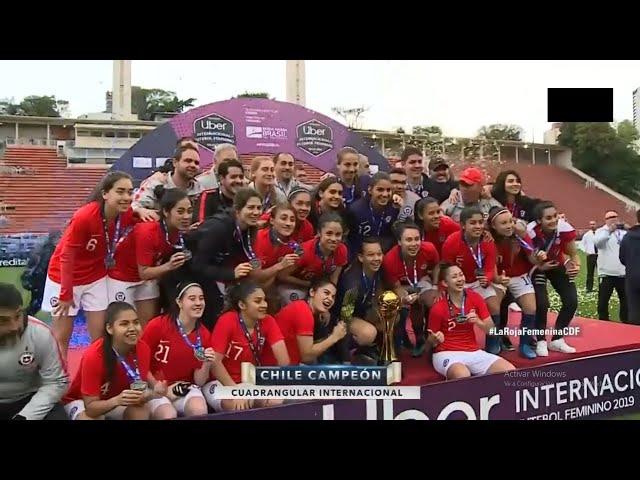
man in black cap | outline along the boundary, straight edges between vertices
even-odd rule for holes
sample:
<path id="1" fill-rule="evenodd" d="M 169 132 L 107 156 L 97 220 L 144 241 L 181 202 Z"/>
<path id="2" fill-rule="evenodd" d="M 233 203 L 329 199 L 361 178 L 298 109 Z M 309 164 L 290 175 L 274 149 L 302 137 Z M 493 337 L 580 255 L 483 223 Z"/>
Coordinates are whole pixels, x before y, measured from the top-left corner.
<path id="1" fill-rule="evenodd" d="M 431 171 L 431 174 L 429 178 L 429 195 L 437 199 L 440 204 L 449 198 L 452 189 L 456 189 L 459 188 L 459 183 L 452 178 L 448 163 L 442 158 L 435 158 L 430 163 L 429 167 Z"/>

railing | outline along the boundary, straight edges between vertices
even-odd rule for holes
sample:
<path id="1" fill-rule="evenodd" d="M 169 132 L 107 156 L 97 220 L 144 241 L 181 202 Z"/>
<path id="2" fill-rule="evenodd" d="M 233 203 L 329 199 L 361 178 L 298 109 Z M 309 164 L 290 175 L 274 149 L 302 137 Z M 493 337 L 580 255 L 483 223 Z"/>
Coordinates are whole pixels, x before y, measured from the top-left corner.
<path id="1" fill-rule="evenodd" d="M 49 141 L 45 138 L 17 138 L 7 137 L 4 142 L 8 146 L 16 146 L 39 147 L 56 147 L 58 140 L 56 139 L 49 139 Z M 2 148 L 1 142 L 0 140 L 0 148 Z"/>

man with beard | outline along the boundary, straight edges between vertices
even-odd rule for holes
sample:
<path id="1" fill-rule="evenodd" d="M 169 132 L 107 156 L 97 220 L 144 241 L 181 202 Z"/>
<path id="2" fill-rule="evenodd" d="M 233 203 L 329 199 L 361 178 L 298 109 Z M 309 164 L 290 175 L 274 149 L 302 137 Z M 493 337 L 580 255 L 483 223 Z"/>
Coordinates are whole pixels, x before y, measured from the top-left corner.
<path id="1" fill-rule="evenodd" d="M 186 145 L 177 149 L 173 159 L 173 163 L 174 169 L 173 173 L 167 175 L 166 181 L 162 181 L 155 178 L 150 178 L 144 181 L 135 196 L 132 205 L 133 210 L 137 213 L 143 221 L 159 220 L 158 211 L 159 205 L 154 190 L 156 186 L 163 185 L 165 189 L 179 188 L 185 190 L 189 197 L 193 198 L 200 194 L 202 190 L 202 186 L 195 178 L 199 171 L 200 157 L 197 149 L 190 145 Z"/>
<path id="2" fill-rule="evenodd" d="M 441 203 L 449 198 L 452 189 L 457 188 L 457 183 L 450 178 L 449 168 L 444 159 L 440 158 L 435 159 L 430 163 L 430 167 L 433 172 L 432 177 L 427 176 L 423 171 L 423 154 L 421 150 L 414 146 L 408 146 L 403 152 L 401 156 L 401 160 L 408 178 L 408 189 L 423 198 L 429 196 L 434 197 Z"/>
<path id="3" fill-rule="evenodd" d="M 492 198 L 487 199 L 481 197 L 485 180 L 484 174 L 478 169 L 474 167 L 469 167 L 462 172 L 459 179 L 460 190 L 458 202 L 453 202 L 447 199 L 441 206 L 444 214 L 452 218 L 455 222 L 460 222 L 460 214 L 465 207 L 478 207 L 482 212 L 486 219 L 491 208 L 495 206 L 501 207 L 502 205 L 496 200 Z"/>
<path id="4" fill-rule="evenodd" d="M 244 173 L 242 164 L 237 160 L 233 159 L 229 159 L 222 162 L 218 167 L 218 175 L 220 179 L 220 184 L 219 188 L 210 189 L 202 192 L 194 204 L 193 223 L 199 223 L 212 216 L 217 213 L 224 212 L 230 213 L 233 208 L 233 200 L 238 189 L 243 188 L 244 184 Z"/>
<path id="5" fill-rule="evenodd" d="M 0 282 L 0 420 L 66 420 L 67 416 L 60 402 L 68 387 L 68 377 L 57 342 L 50 328 L 42 322 L 24 314 L 22 296 L 15 286 Z"/>
<path id="6" fill-rule="evenodd" d="M 295 161 L 293 156 L 288 153 L 281 152 L 276 154 L 273 159 L 274 163 L 275 181 L 275 186 L 287 197 L 293 189 L 297 187 L 302 187 L 310 190 L 310 187 L 293 177 L 295 166 Z"/>

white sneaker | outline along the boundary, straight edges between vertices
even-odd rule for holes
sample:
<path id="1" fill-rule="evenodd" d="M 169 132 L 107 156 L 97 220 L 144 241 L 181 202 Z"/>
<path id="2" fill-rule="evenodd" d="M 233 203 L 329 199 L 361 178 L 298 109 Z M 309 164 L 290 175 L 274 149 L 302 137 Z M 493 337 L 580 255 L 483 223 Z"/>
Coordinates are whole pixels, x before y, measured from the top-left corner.
<path id="1" fill-rule="evenodd" d="M 509 309 L 516 312 L 521 312 L 522 310 L 520 306 L 515 302 L 513 302 L 509 305 Z"/>
<path id="2" fill-rule="evenodd" d="M 570 346 L 565 342 L 564 337 L 556 340 L 550 341 L 548 349 L 550 350 L 559 352 L 564 353 L 575 353 L 576 349 Z"/>
<path id="3" fill-rule="evenodd" d="M 536 355 L 540 357 L 546 357 L 549 355 L 547 346 L 547 342 L 544 340 L 538 340 L 536 346 Z"/>

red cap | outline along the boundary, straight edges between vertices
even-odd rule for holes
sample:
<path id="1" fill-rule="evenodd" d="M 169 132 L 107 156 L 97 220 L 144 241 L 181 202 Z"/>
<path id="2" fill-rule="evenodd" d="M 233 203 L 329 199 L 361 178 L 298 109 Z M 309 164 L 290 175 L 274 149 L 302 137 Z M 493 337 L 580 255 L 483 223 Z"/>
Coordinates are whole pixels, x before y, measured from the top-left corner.
<path id="1" fill-rule="evenodd" d="M 484 184 L 484 176 L 482 172 L 478 169 L 474 167 L 469 167 L 464 170 L 458 179 L 468 185 L 479 184 Z"/>

